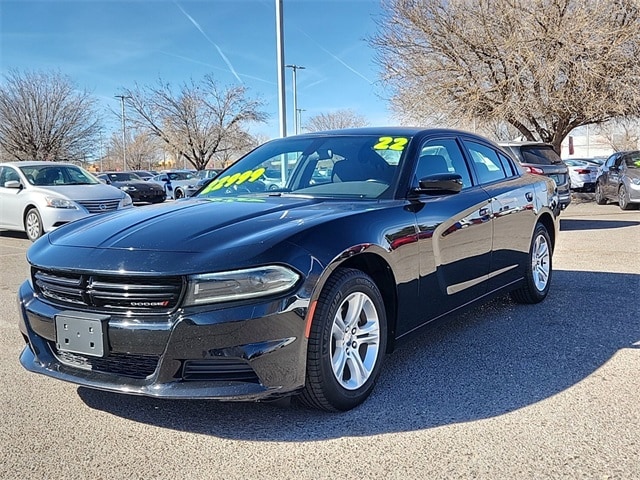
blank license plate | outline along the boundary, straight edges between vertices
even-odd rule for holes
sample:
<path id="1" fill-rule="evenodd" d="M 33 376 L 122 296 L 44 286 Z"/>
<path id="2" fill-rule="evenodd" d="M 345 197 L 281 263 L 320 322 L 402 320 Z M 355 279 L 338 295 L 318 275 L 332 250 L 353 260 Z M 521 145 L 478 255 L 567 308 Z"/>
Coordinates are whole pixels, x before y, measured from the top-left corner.
<path id="1" fill-rule="evenodd" d="M 107 328 L 109 316 L 75 312 L 64 312 L 55 316 L 56 337 L 57 347 L 60 351 L 82 354 L 90 356 L 101 357 L 105 356 L 105 345 L 107 345 Z"/>

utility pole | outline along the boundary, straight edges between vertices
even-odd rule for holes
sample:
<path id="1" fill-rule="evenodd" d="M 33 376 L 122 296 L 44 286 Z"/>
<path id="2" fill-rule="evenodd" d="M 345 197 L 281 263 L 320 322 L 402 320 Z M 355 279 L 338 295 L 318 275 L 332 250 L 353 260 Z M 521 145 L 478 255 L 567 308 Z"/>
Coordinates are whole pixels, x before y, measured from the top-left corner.
<path id="1" fill-rule="evenodd" d="M 294 129 L 295 135 L 299 133 L 298 111 L 297 104 L 297 70 L 305 69 L 305 67 L 293 64 L 289 64 L 285 67 L 292 69 L 293 85 L 293 102 L 294 124 Z"/>
<path id="2" fill-rule="evenodd" d="M 284 38 L 283 15 L 283 0 L 275 0 L 276 16 L 276 32 L 277 54 L 277 70 L 278 88 L 279 110 L 280 136 L 283 138 L 287 136 L 286 127 L 286 105 L 285 84 L 284 75 L 285 77 L 284 56 Z"/>
<path id="3" fill-rule="evenodd" d="M 124 103 L 125 98 L 131 98 L 130 96 L 120 95 L 115 95 L 115 98 L 119 98 L 121 101 L 121 105 L 122 111 L 121 109 L 122 121 L 122 138 L 123 160 L 123 171 L 127 171 L 126 162 L 126 130 L 125 107 L 125 101 Z"/>
<path id="4" fill-rule="evenodd" d="M 298 108 L 297 111 L 297 120 L 300 132 L 302 131 L 302 112 L 307 111 L 304 109 Z"/>

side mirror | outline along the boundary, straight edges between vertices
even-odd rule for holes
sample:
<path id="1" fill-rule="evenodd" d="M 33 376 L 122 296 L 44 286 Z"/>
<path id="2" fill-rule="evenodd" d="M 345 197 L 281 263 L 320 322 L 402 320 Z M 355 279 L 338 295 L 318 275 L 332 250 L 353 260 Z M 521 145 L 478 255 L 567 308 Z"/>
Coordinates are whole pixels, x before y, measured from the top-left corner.
<path id="1" fill-rule="evenodd" d="M 463 181 L 461 175 L 454 173 L 441 173 L 427 176 L 419 180 L 419 187 L 412 190 L 416 193 L 421 194 L 430 194 L 434 195 L 441 194 L 455 194 L 461 192 L 463 185 Z"/>
<path id="2" fill-rule="evenodd" d="M 18 181 L 15 180 L 5 181 L 4 186 L 6 188 L 17 189 L 21 189 L 22 187 L 21 183 Z"/>

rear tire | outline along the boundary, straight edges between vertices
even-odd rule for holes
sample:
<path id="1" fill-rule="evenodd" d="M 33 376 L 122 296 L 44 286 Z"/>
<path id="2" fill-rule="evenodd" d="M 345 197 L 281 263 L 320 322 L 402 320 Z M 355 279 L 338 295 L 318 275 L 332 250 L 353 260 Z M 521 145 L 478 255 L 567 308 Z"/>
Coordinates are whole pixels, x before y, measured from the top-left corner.
<path id="1" fill-rule="evenodd" d="M 600 205 L 604 205 L 608 203 L 606 196 L 604 194 L 602 185 L 598 182 L 595 187 L 595 200 L 596 204 Z"/>
<path id="2" fill-rule="evenodd" d="M 346 411 L 362 403 L 372 391 L 380 371 L 386 349 L 387 335 L 386 317 L 383 299 L 379 290 L 371 278 L 360 270 L 350 269 L 338 269 L 328 281 L 318 300 L 312 322 L 307 351 L 307 369 L 305 386 L 299 397 L 300 402 L 308 407 L 330 411 Z"/>
<path id="3" fill-rule="evenodd" d="M 548 232 L 544 224 L 538 223 L 535 228 L 531 243 L 525 278 L 525 284 L 521 287 L 511 292 L 511 298 L 518 303 L 531 304 L 538 303 L 545 299 L 549 291 L 552 275 L 552 246 Z"/>
<path id="4" fill-rule="evenodd" d="M 29 240 L 33 242 L 43 235 L 44 231 L 41 218 L 37 209 L 34 207 L 28 210 L 25 216 L 24 223 L 25 231 Z"/>

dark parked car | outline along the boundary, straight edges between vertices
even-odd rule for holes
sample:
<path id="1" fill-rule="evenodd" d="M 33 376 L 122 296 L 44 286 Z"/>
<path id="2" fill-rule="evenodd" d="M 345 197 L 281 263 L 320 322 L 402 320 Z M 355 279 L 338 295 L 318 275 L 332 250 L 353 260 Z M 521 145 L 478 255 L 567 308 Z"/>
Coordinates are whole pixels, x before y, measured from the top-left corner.
<path id="1" fill-rule="evenodd" d="M 27 253 L 31 277 L 19 288 L 20 328 L 27 343 L 20 360 L 26 369 L 92 388 L 158 397 L 257 400 L 295 394 L 304 405 L 332 411 L 350 409 L 364 401 L 373 388 L 384 358 L 400 340 L 412 338 L 421 327 L 448 314 L 509 291 L 516 302 L 537 303 L 547 297 L 552 277 L 552 254 L 557 233 L 555 183 L 545 176 L 525 174 L 498 146 L 477 135 L 447 129 L 371 128 L 309 134 L 274 140 L 257 148 L 218 176 L 194 197 L 148 209 L 132 209 L 103 219 L 79 221 L 33 244 Z M 285 183 L 276 190 L 268 190 L 260 180 L 266 169 L 289 171 Z"/>
<path id="2" fill-rule="evenodd" d="M 140 170 L 134 170 L 136 171 L 131 171 L 143 180 L 148 181 L 146 180 L 150 180 L 153 176 L 157 175 L 157 172 L 152 171 Z"/>
<path id="3" fill-rule="evenodd" d="M 150 203 L 160 203 L 165 201 L 166 195 L 164 188 L 157 184 L 152 182 L 145 181 L 136 174 L 132 172 L 106 172 L 98 175 L 98 178 L 108 184 L 118 188 L 129 194 L 135 204 L 141 202 Z"/>
<path id="4" fill-rule="evenodd" d="M 626 151 L 614 153 L 606 160 L 602 168 L 600 175 L 597 179 L 596 183 L 595 198 L 596 202 L 601 205 L 608 203 L 610 200 L 617 201 L 622 210 L 628 210 L 636 208 L 640 205 L 640 151 Z"/>
<path id="5" fill-rule="evenodd" d="M 559 205 L 561 209 L 565 209 L 571 202 L 570 180 L 568 168 L 550 144 L 535 142 L 505 142 L 499 144 L 512 155 L 527 172 L 547 176 L 553 179 L 557 186 L 559 199 Z"/>

